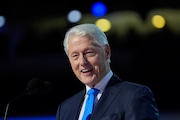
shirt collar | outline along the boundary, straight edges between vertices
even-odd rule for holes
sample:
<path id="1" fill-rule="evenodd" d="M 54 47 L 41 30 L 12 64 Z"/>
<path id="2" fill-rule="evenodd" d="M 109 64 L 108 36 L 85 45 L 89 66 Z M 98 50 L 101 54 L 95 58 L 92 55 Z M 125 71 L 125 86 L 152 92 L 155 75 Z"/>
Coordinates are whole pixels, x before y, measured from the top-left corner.
<path id="1" fill-rule="evenodd" d="M 112 70 L 110 70 L 98 84 L 96 84 L 94 88 L 101 90 L 100 91 L 100 92 L 104 91 L 105 88 L 113 74 Z M 87 92 L 90 88 L 90 87 L 86 85 L 86 90 Z"/>

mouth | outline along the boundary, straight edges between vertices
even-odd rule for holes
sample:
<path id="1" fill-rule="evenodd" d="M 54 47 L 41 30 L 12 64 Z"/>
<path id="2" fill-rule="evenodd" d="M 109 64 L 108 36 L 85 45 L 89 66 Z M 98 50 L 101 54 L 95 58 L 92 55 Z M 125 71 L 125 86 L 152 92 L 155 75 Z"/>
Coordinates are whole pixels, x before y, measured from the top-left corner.
<path id="1" fill-rule="evenodd" d="M 82 69 L 81 72 L 83 73 L 87 73 L 92 71 L 94 69 Z"/>

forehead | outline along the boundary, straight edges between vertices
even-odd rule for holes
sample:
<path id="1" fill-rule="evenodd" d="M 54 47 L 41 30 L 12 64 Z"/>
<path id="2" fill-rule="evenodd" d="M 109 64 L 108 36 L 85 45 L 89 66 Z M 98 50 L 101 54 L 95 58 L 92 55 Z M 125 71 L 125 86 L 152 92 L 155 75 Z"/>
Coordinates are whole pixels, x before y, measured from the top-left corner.
<path id="1" fill-rule="evenodd" d="M 69 40 L 68 45 L 69 43 L 69 52 L 78 51 L 76 50 L 81 51 L 89 49 L 93 49 L 94 47 L 94 49 L 98 47 L 99 49 L 101 46 L 96 40 L 92 40 L 90 37 L 86 36 L 80 36 L 74 35 L 70 37 Z"/>
<path id="2" fill-rule="evenodd" d="M 77 45 L 78 45 L 78 46 L 82 44 L 87 44 L 96 45 L 100 45 L 98 42 L 98 41 L 91 39 L 93 38 L 87 35 L 82 36 L 76 35 L 71 35 L 69 38 L 68 44 L 69 46 L 74 45 L 72 46 Z"/>

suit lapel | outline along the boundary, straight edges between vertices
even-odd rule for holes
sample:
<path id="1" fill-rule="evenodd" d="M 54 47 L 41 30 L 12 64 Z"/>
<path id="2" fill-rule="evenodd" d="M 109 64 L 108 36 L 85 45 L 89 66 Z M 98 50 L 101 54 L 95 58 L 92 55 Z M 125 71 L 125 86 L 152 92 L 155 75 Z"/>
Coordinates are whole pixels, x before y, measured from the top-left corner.
<path id="1" fill-rule="evenodd" d="M 100 118 L 100 115 L 101 117 L 103 113 L 107 110 L 109 106 L 113 101 L 120 90 L 116 85 L 117 85 L 117 84 L 122 82 L 122 80 L 115 75 L 113 75 L 104 91 L 102 95 L 95 108 L 91 117 L 92 120 L 95 118 L 95 119 Z"/>
<path id="2" fill-rule="evenodd" d="M 71 110 L 73 114 L 72 113 L 69 117 L 69 119 L 73 120 L 77 120 L 79 116 L 82 104 L 84 99 L 85 89 L 83 89 L 76 97 L 74 100 L 73 105 L 71 107 L 72 109 Z"/>

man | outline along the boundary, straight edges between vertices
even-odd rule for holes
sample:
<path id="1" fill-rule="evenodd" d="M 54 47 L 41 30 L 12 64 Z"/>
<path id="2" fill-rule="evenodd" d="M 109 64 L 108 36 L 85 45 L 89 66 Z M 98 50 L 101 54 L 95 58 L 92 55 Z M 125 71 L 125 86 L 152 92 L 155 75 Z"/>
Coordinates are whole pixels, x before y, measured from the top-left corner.
<path id="1" fill-rule="evenodd" d="M 68 99 L 61 103 L 58 108 L 56 116 L 57 120 L 82 120 L 86 105 L 86 102 L 88 95 L 86 94 L 89 89 L 94 88 L 100 90 L 95 99 L 93 111 L 90 115 L 90 120 L 159 120 L 159 113 L 152 91 L 146 86 L 121 80 L 111 69 L 110 64 L 111 50 L 106 36 L 96 25 L 87 23 L 88 24 L 81 24 L 73 27 L 66 33 L 64 41 L 64 49 L 68 57 L 73 71 L 77 78 L 85 85 L 84 89 Z"/>

